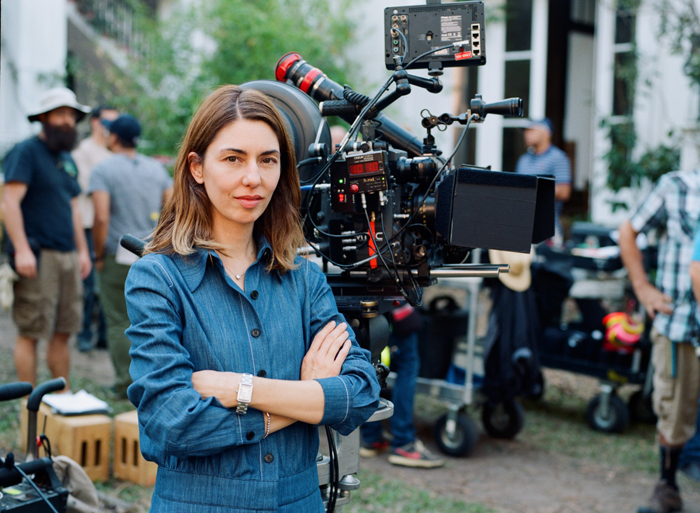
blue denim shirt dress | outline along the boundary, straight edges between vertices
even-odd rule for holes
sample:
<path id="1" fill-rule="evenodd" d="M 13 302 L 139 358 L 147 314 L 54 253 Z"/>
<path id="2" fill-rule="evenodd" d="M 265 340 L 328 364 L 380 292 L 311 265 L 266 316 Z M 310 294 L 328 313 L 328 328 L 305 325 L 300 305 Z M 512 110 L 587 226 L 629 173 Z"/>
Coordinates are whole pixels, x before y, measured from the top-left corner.
<path id="1" fill-rule="evenodd" d="M 131 401 L 138 409 L 141 450 L 145 458 L 159 464 L 151 512 L 324 512 L 315 462 L 319 445 L 318 426 L 297 422 L 263 439 L 266 424 L 262 412 L 249 407 L 247 414 L 239 415 L 213 398 L 203 400 L 191 383 L 192 372 L 203 370 L 230 371 L 283 380 L 299 380 L 301 363 L 316 333 L 331 320 L 344 323 L 326 279 L 317 265 L 298 257 L 299 268 L 285 273 L 265 270 L 272 251 L 265 239 L 259 240 L 257 260 L 245 273 L 245 293 L 228 277 L 216 252 L 200 250 L 189 256 L 148 254 L 132 266 L 126 284 L 126 299 L 131 325 L 126 332 L 132 343 L 130 372 L 134 382 L 127 391 Z M 379 387 L 368 351 L 360 348 L 350 329 L 351 348 L 338 377 L 319 379 L 325 395 L 325 409 L 321 423 L 347 435 L 368 419 L 378 406 Z"/>

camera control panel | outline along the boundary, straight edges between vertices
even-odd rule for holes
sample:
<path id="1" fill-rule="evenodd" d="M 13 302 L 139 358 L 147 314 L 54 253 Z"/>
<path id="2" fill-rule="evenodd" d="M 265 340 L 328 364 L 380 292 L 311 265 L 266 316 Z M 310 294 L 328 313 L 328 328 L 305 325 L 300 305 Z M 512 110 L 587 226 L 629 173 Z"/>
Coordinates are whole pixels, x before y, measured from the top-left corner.
<path id="1" fill-rule="evenodd" d="M 371 151 L 346 156 L 345 161 L 339 160 L 331 167 L 331 202 L 332 210 L 336 212 L 355 212 L 355 195 L 364 194 L 369 194 L 388 190 L 387 167 L 385 161 L 387 154 L 383 151 Z"/>

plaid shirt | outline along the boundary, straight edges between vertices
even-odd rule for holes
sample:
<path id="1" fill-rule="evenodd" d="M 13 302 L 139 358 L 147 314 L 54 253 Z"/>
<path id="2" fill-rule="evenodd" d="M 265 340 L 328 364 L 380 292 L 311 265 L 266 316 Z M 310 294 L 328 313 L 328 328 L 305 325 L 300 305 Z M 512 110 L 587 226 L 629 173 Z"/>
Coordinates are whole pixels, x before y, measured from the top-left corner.
<path id="1" fill-rule="evenodd" d="M 694 247 L 694 236 L 700 220 L 700 169 L 690 172 L 673 172 L 662 176 L 656 187 L 630 218 L 631 225 L 635 231 L 644 233 L 657 227 L 662 232 L 659 247 L 656 287 L 671 298 L 675 309 L 671 315 L 657 313 L 653 323 L 658 332 L 675 342 L 689 342 L 696 338 L 700 330 L 695 314 L 696 303 L 692 291 L 689 269 Z"/>

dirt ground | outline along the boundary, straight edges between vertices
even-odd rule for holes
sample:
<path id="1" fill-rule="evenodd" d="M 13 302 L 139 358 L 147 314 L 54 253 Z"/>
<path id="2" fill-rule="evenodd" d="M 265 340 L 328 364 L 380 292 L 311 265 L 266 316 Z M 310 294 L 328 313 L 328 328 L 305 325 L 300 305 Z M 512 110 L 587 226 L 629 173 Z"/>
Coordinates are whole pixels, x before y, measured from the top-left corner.
<path id="1" fill-rule="evenodd" d="M 467 458 L 449 458 L 446 467 L 427 471 L 395 467 L 389 464 L 385 456 L 362 460 L 361 465 L 369 471 L 405 482 L 409 486 L 428 490 L 440 496 L 446 496 L 472 503 L 480 503 L 502 513 L 567 513 L 590 512 L 614 513 L 633 512 L 648 497 L 656 479 L 655 475 L 602 465 L 540 450 L 523 441 L 500 441 L 482 435 L 474 454 Z M 79 353 L 72 342 L 72 373 L 91 379 L 100 384 L 112 384 L 113 373 L 108 355 L 105 351 Z M 681 476 L 680 481 L 686 506 L 684 511 L 688 513 L 700 513 L 700 484 Z M 0 354 L 5 358 L 10 357 L 16 331 L 7 313 L 0 313 Z M 590 380 L 581 380 L 571 374 L 547 372 L 548 382 L 559 381 L 563 387 L 577 388 L 594 386 Z M 429 448 L 438 452 L 432 439 L 432 426 L 418 420 L 419 434 Z"/>

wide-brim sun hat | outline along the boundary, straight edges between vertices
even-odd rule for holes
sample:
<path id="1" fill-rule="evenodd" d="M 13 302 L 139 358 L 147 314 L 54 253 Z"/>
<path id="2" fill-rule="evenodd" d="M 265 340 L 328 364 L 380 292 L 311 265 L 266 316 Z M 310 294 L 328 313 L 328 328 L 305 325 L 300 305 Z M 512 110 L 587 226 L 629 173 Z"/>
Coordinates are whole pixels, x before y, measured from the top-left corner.
<path id="1" fill-rule="evenodd" d="M 30 122 L 39 121 L 39 116 L 61 107 L 72 107 L 76 112 L 76 121 L 82 120 L 91 110 L 90 106 L 83 105 L 78 102 L 75 93 L 69 89 L 64 87 L 56 87 L 44 92 L 39 99 L 38 107 L 31 113 L 27 117 Z"/>
<path id="2" fill-rule="evenodd" d="M 515 291 L 522 292 L 529 288 L 532 280 L 530 266 L 533 256 L 533 252 L 527 253 L 520 253 L 489 249 L 489 258 L 492 264 L 510 264 L 510 273 L 499 273 L 498 279 L 508 288 Z"/>

